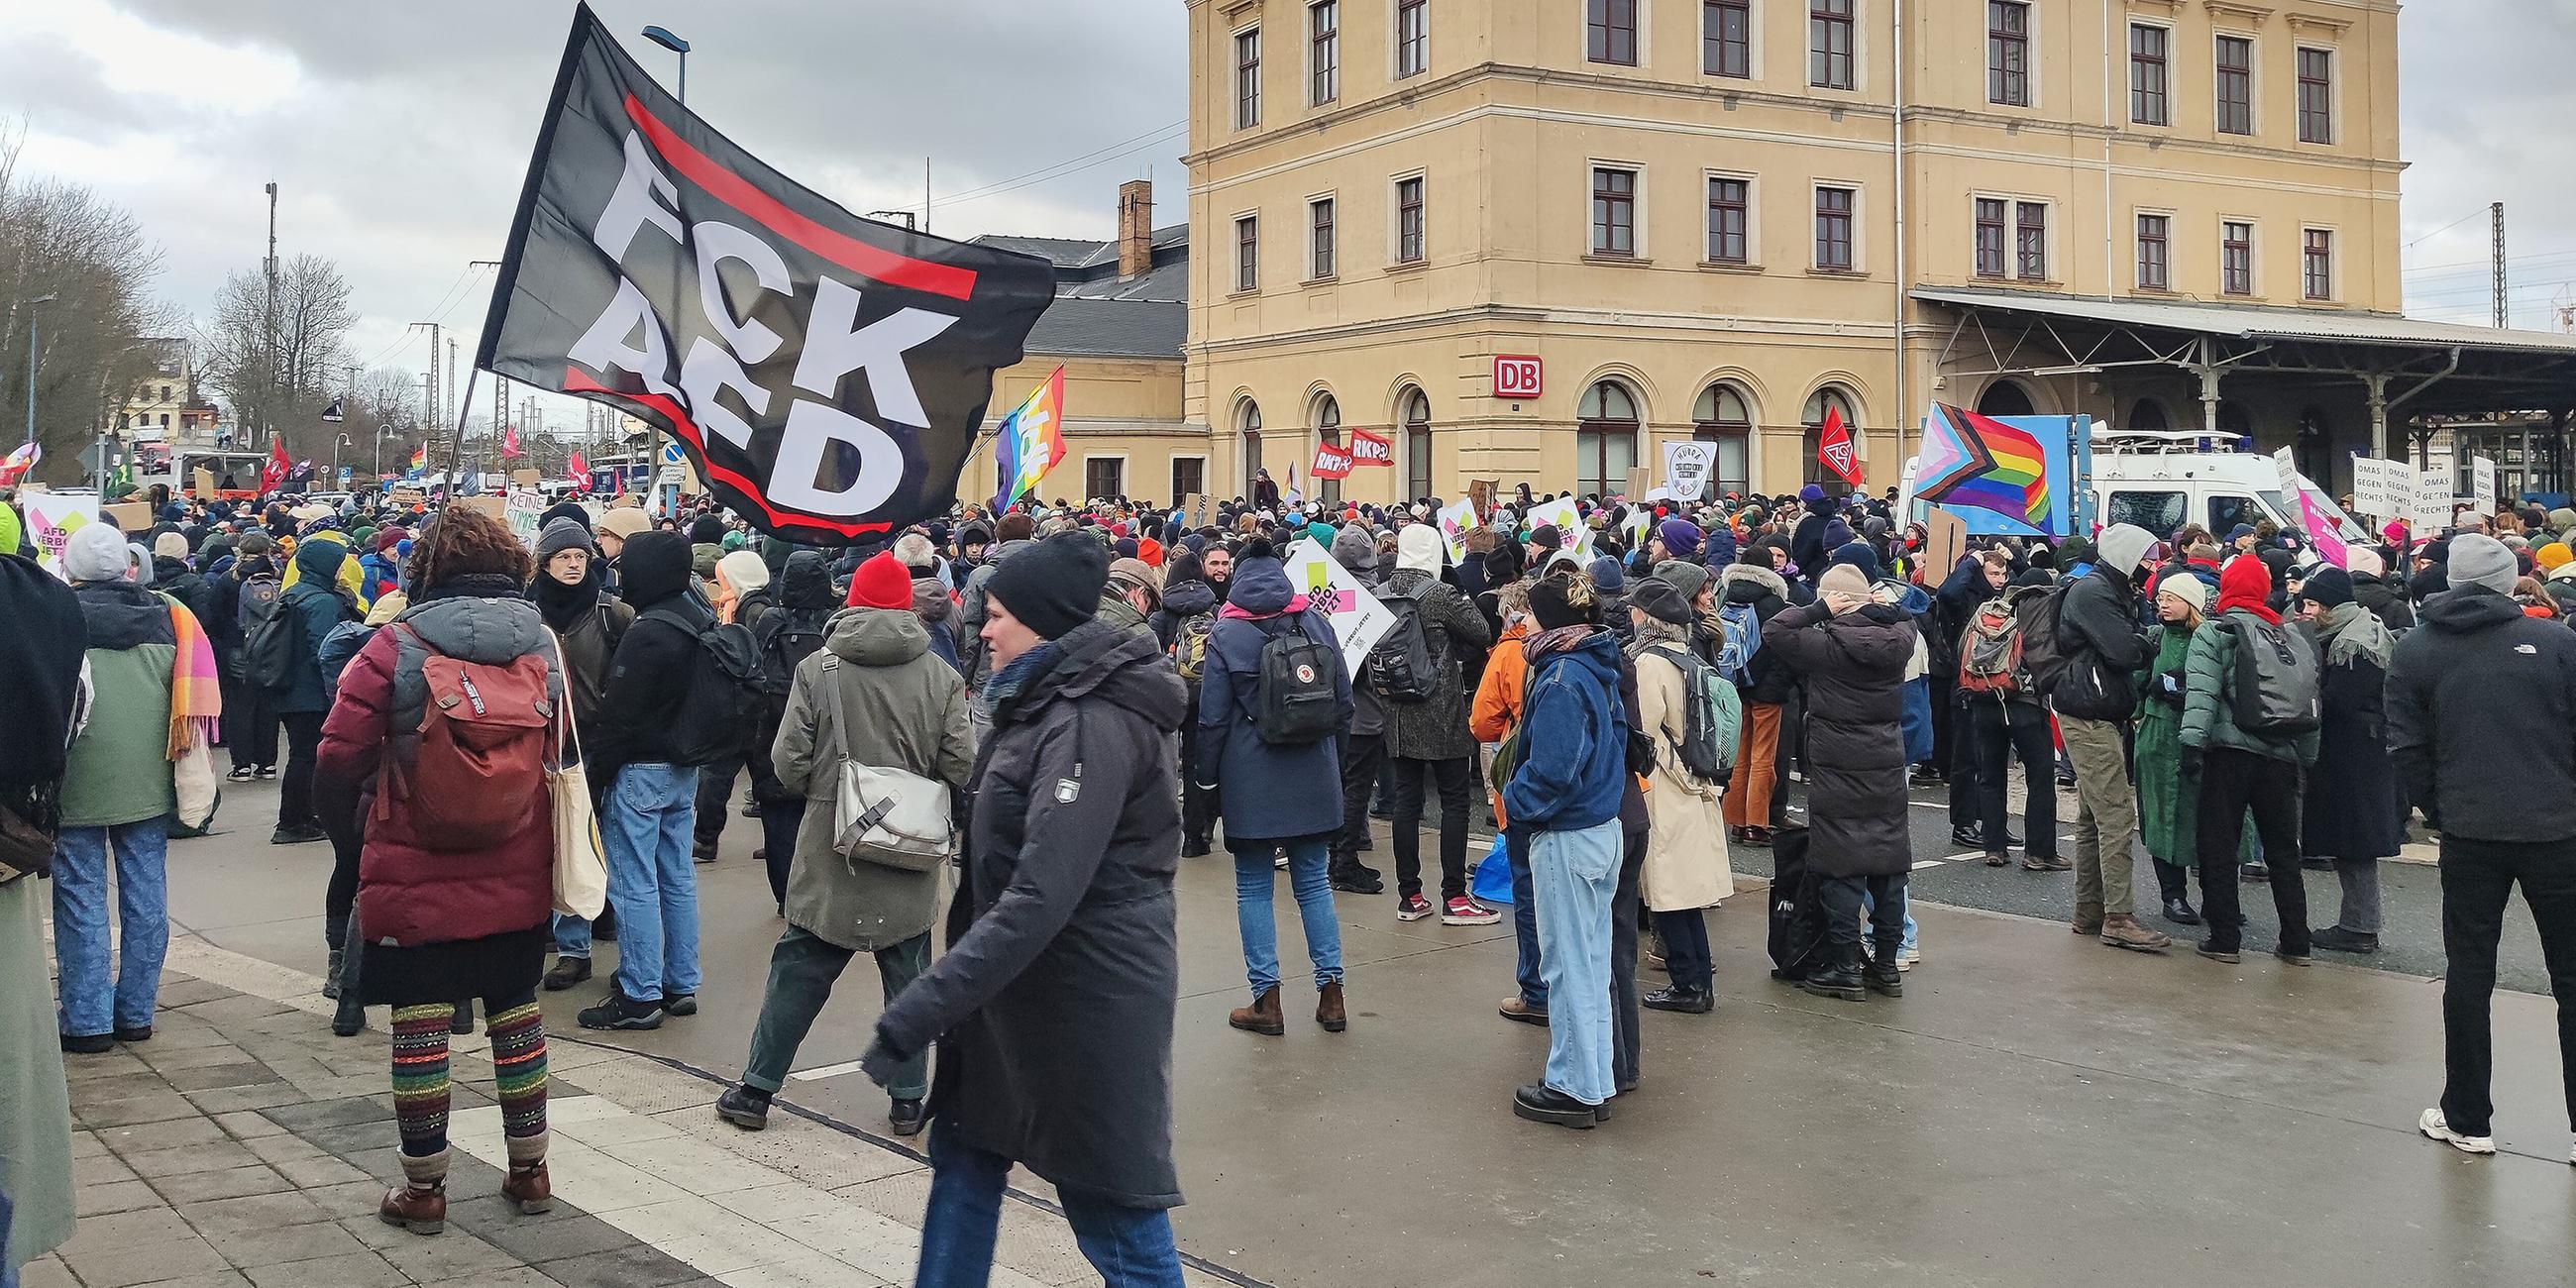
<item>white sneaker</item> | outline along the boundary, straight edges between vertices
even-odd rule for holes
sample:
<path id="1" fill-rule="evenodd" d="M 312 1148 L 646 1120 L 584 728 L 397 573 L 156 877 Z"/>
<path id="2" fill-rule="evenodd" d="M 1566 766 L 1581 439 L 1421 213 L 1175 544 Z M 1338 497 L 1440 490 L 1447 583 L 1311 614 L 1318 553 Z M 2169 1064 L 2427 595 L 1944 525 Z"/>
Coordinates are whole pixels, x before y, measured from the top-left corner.
<path id="1" fill-rule="evenodd" d="M 2446 1143 L 2463 1152 L 2478 1155 L 2492 1155 L 2497 1151 L 2492 1136 L 2467 1136 L 2453 1132 L 2449 1127 L 2440 1109 L 2436 1107 L 2425 1110 L 2419 1121 L 2419 1129 L 2426 1137 Z M 2571 1154 L 2571 1163 L 2576 1163 L 2576 1154 Z"/>
<path id="2" fill-rule="evenodd" d="M 1922 959 L 1918 948 L 1902 948 L 1899 954 L 1899 967 L 1901 972 L 1910 970 Z"/>

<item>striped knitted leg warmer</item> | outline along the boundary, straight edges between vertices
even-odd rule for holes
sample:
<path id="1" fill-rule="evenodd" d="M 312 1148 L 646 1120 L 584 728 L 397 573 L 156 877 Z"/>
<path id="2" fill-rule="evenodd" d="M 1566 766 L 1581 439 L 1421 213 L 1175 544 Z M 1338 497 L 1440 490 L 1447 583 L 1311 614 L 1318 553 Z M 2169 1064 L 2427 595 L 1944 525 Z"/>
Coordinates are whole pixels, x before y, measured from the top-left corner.
<path id="1" fill-rule="evenodd" d="M 546 1053 L 541 1008 L 532 997 L 524 1002 L 500 1007 L 487 1006 L 487 1026 L 502 1113 L 509 1161 L 513 1168 L 528 1168 L 544 1161 L 548 1147 Z"/>
<path id="2" fill-rule="evenodd" d="M 449 1003 L 399 1007 L 393 1011 L 392 1088 L 406 1176 L 413 1188 L 435 1189 L 443 1182 L 446 1170 L 447 1126 L 450 1104 L 449 1026 L 454 1009 Z"/>

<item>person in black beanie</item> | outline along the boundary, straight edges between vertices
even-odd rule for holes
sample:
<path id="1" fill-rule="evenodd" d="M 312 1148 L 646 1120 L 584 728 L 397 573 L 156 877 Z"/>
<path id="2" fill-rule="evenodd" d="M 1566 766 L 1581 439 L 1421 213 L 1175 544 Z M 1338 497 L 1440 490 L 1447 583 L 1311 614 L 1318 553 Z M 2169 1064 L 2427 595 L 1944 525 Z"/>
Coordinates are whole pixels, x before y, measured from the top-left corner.
<path id="1" fill-rule="evenodd" d="M 1044 640 L 1056 640 L 1093 615 L 1107 580 L 1109 548 L 1089 535 L 1070 533 L 1050 538 L 1017 553 L 1011 560 L 995 565 L 985 588 L 987 596 L 1001 599 L 1012 617 Z"/>

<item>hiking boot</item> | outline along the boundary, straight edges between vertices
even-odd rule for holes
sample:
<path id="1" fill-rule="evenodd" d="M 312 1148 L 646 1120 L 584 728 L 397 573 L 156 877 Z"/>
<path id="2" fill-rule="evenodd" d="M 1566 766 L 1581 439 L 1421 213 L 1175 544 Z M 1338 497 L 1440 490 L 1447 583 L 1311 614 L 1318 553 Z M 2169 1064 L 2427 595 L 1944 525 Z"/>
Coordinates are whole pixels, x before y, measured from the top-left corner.
<path id="1" fill-rule="evenodd" d="M 1209 836 L 1186 836 L 1180 850 L 1180 857 L 1187 858 L 1204 857 L 1213 851 Z"/>
<path id="2" fill-rule="evenodd" d="M 1705 990 L 1675 986 L 1650 991 L 1640 999 L 1640 1005 L 1646 1009 L 1685 1014 L 1707 1014 L 1714 1009 L 1713 995 Z"/>
<path id="3" fill-rule="evenodd" d="M 2040 872 L 2072 871 L 2073 866 L 2072 862 L 2061 857 L 2053 856 L 2037 856 L 2026 854 L 2020 865 L 2025 871 Z"/>
<path id="4" fill-rule="evenodd" d="M 141 1026 L 120 1026 L 113 1031 L 113 1036 L 116 1042 L 124 1044 L 137 1044 L 150 1041 L 154 1033 L 153 1027 L 149 1025 Z"/>
<path id="5" fill-rule="evenodd" d="M 1384 887 L 1381 872 L 1354 862 L 1338 867 L 1328 874 L 1328 882 L 1335 891 L 1364 895 L 1382 894 Z"/>
<path id="6" fill-rule="evenodd" d="M 2377 934 L 2352 931 L 2336 925 L 2312 931 L 2311 937 L 2314 948 L 2331 951 L 2361 954 L 2375 954 L 2380 948 Z"/>
<path id="7" fill-rule="evenodd" d="M 1894 954 L 1880 954 L 1867 960 L 1862 971 L 1863 983 L 1867 991 L 1893 998 L 1903 997 L 1902 967 Z"/>
<path id="8" fill-rule="evenodd" d="M 1812 972 L 1800 982 L 1803 990 L 1813 995 L 1855 1002 L 1864 1000 L 1865 995 L 1861 972 L 1855 965 L 1838 965 Z"/>
<path id="9" fill-rule="evenodd" d="M 290 826 L 282 825 L 273 831 L 269 843 L 278 845 L 311 843 L 327 839 L 327 834 L 318 826 L 311 823 L 305 823 Z"/>
<path id="10" fill-rule="evenodd" d="M 334 948 L 327 951 L 325 978 L 321 993 L 326 1000 L 338 1001 L 342 994 L 341 973 L 345 955 L 345 950 Z"/>
<path id="11" fill-rule="evenodd" d="M 714 1107 L 719 1117 L 744 1130 L 759 1131 L 765 1128 L 772 1101 L 771 1093 L 743 1085 L 736 1085 L 721 1095 Z"/>
<path id="12" fill-rule="evenodd" d="M 1432 916 L 1435 910 L 1426 898 L 1418 894 L 1413 894 L 1400 897 L 1396 916 L 1399 922 L 1412 922 Z"/>
<path id="13" fill-rule="evenodd" d="M 1588 1105 L 1541 1083 L 1517 1087 L 1513 1097 L 1513 1113 L 1524 1119 L 1575 1129 L 1592 1129 L 1604 1116 L 1603 1107 Z"/>
<path id="14" fill-rule="evenodd" d="M 1549 1021 L 1547 1008 L 1533 1006 L 1517 995 L 1504 1000 L 1498 1008 L 1501 1016 L 1509 1020 L 1539 1027 L 1546 1027 Z"/>
<path id="15" fill-rule="evenodd" d="M 921 1132 L 926 1123 L 926 1113 L 923 1100 L 916 1098 L 897 1098 L 891 1100 L 888 1115 L 889 1127 L 893 1134 L 900 1137 L 909 1137 Z"/>
<path id="16" fill-rule="evenodd" d="M 589 957 L 571 956 L 560 956 L 541 980 L 543 990 L 557 992 L 568 990 L 592 978 L 592 965 Z"/>
<path id="17" fill-rule="evenodd" d="M 1315 1015 L 1315 1022 L 1328 1032 L 1344 1032 L 1348 1026 L 1346 1004 L 1343 984 L 1337 981 L 1323 986 L 1319 991 Z"/>
<path id="18" fill-rule="evenodd" d="M 685 1017 L 697 1015 L 699 1008 L 696 993 L 665 994 L 661 998 L 662 1009 L 670 1016 Z"/>
<path id="19" fill-rule="evenodd" d="M 1441 924 L 1453 926 L 1476 926 L 1496 924 L 1501 918 L 1498 912 L 1464 895 L 1447 899 L 1441 915 Z"/>
<path id="20" fill-rule="evenodd" d="M 2241 952 L 2235 948 L 2223 948 L 2218 946 L 2215 940 L 2202 940 L 2195 948 L 2196 955 L 2211 960 L 2223 963 L 2234 964 L 2241 962 Z"/>
<path id="21" fill-rule="evenodd" d="M 641 1001 L 626 997 L 621 990 L 613 989 L 600 1003 L 578 1013 L 577 1022 L 581 1028 L 600 1030 L 648 1030 L 660 1028 L 665 1015 L 657 1001 Z"/>
<path id="22" fill-rule="evenodd" d="M 387 1224 L 403 1228 L 417 1235 L 436 1235 L 443 1231 L 447 1207 L 443 1184 L 426 1188 L 407 1184 L 388 1190 L 380 1204 L 378 1216 Z"/>
<path id="23" fill-rule="evenodd" d="M 505 1177 L 502 1193 L 522 1215 L 536 1215 L 551 1212 L 553 1205 L 549 1173 L 545 1163 L 541 1161 L 529 1165 L 512 1167 Z"/>
<path id="24" fill-rule="evenodd" d="M 1985 854 L 1984 861 L 1985 866 L 1996 868 L 2004 867 L 2012 863 L 2008 852 L 2000 850 L 1990 850 Z"/>
<path id="25" fill-rule="evenodd" d="M 60 1040 L 61 1051 L 66 1054 L 104 1054 L 114 1049 L 115 1039 L 111 1032 L 92 1035 L 61 1035 Z"/>
<path id="26" fill-rule="evenodd" d="M 2428 1138 L 2445 1143 L 2463 1152 L 2478 1155 L 2493 1155 L 2496 1151 L 2492 1136 L 2470 1136 L 2457 1133 L 2449 1127 L 2441 1110 L 2437 1107 L 2426 1109 L 2419 1120 L 2419 1131 Z"/>
<path id="27" fill-rule="evenodd" d="M 2106 919 L 2099 908 L 2077 907 L 2074 912 L 2071 927 L 2073 933 L 2082 936 L 2092 936 L 2101 934 Z"/>
<path id="28" fill-rule="evenodd" d="M 1239 1030 L 1270 1036 L 1278 1036 L 1284 1034 L 1284 1023 L 1279 998 L 1279 986 L 1273 985 L 1261 993 L 1250 1006 L 1233 1009 L 1229 1015 L 1229 1026 Z"/>
<path id="29" fill-rule="evenodd" d="M 2202 924 L 2202 917 L 2189 903 L 2187 899 L 2180 897 L 2163 900 L 2163 916 L 2167 920 L 2181 926 L 2197 926 Z"/>
<path id="30" fill-rule="evenodd" d="M 2108 946 L 2144 952 L 2163 952 L 2171 946 L 2171 938 L 2141 924 L 2132 915 L 2106 917 L 2100 936 L 2102 943 Z"/>

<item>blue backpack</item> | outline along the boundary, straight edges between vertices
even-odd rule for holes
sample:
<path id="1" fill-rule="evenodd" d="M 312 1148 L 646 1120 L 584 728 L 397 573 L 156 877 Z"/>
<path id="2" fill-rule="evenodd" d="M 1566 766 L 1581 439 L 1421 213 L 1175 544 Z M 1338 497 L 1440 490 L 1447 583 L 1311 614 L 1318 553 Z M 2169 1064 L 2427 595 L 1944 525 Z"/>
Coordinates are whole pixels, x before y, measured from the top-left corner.
<path id="1" fill-rule="evenodd" d="M 1722 631 L 1721 645 L 1716 662 L 1718 672 L 1739 688 L 1749 688 L 1752 683 L 1749 671 L 1750 662 L 1762 646 L 1760 625 L 1753 604 L 1728 602 L 1721 607 L 1719 614 Z"/>

